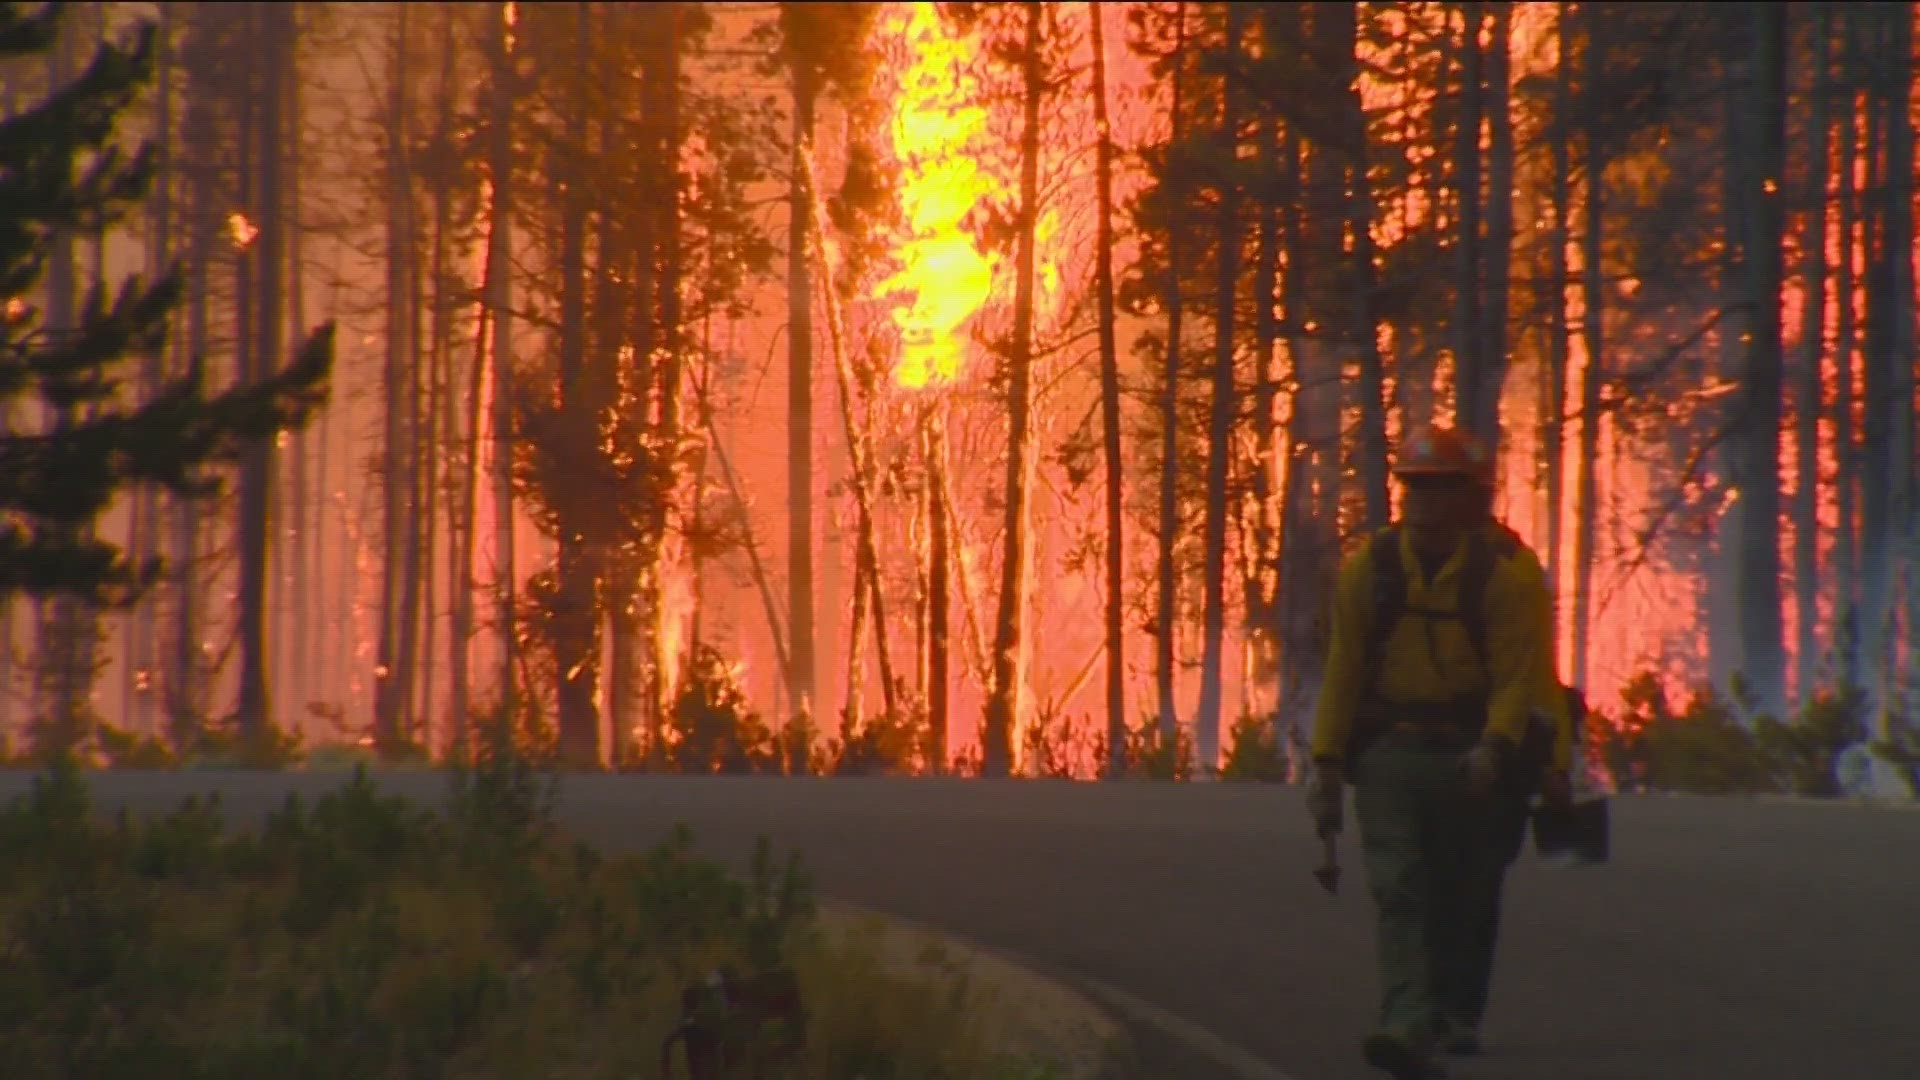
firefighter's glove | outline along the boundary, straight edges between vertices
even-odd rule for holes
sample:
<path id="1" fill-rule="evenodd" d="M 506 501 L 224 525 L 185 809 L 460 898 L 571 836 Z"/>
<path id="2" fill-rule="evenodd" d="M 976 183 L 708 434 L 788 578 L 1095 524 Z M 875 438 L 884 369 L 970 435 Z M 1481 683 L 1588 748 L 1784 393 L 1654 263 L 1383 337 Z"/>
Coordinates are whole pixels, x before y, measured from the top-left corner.
<path id="1" fill-rule="evenodd" d="M 1322 761 L 1316 763 L 1313 775 L 1307 787 L 1307 804 L 1318 834 L 1323 835 L 1341 833 L 1343 824 L 1344 784 L 1344 768 L 1336 761 Z"/>
<path id="2" fill-rule="evenodd" d="M 1462 756 L 1460 765 L 1462 777 L 1471 794 L 1484 797 L 1493 794 L 1504 770 L 1507 756 L 1504 743 L 1496 739 L 1488 739 L 1481 742 Z"/>

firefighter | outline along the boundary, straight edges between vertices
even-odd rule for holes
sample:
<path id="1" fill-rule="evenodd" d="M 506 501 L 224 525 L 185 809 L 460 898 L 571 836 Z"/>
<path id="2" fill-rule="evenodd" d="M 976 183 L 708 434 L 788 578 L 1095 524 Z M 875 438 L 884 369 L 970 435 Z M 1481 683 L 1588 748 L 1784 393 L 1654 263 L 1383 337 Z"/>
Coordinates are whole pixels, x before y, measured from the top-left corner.
<path id="1" fill-rule="evenodd" d="M 1445 1075 L 1441 1049 L 1474 1050 L 1490 972 L 1501 882 L 1524 837 L 1528 758 L 1547 772 L 1564 769 L 1570 754 L 1569 728 L 1553 670 L 1551 604 L 1541 563 L 1521 540 L 1492 517 L 1493 457 L 1483 445 L 1458 431 L 1436 426 L 1417 431 L 1400 446 L 1392 472 L 1404 488 L 1401 518 L 1343 561 L 1335 587 L 1329 653 L 1315 720 L 1309 808 L 1323 837 L 1342 830 L 1344 786 L 1352 779 L 1369 887 L 1377 907 L 1378 1027 L 1362 1043 L 1367 1062 L 1401 1080 Z"/>

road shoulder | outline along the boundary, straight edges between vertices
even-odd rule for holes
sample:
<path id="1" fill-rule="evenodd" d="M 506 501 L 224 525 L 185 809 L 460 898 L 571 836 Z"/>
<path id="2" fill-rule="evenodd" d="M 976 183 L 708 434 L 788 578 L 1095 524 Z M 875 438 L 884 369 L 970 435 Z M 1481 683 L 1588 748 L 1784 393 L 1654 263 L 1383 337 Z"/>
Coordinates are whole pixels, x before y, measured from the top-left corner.
<path id="1" fill-rule="evenodd" d="M 825 899 L 820 904 L 821 923 L 831 936 L 862 935 L 878 945 L 883 961 L 903 972 L 929 964 L 947 964 L 965 974 L 985 1011 L 981 1018 L 984 1034 L 1011 1057 L 1048 1070 L 1037 1074 L 1060 1080 L 1120 1080 L 1138 1075 L 1131 1067 L 1136 1054 L 1127 1028 L 1085 994 L 1010 958 L 948 934 L 857 905 Z"/>

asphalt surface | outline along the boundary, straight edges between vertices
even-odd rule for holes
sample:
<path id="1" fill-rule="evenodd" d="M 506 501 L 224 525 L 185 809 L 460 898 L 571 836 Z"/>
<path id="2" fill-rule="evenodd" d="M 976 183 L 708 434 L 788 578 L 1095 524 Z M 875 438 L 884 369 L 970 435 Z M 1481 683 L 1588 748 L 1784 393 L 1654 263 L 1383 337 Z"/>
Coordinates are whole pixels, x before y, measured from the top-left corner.
<path id="1" fill-rule="evenodd" d="M 1344 841 L 1342 895 L 1330 899 L 1310 878 L 1317 852 L 1298 789 L 1265 786 L 865 780 L 803 781 L 587 776 L 564 781 L 561 818 L 583 838 L 612 847 L 650 847 L 677 821 L 691 825 L 703 850 L 741 860 L 761 833 L 803 854 L 821 892 L 961 935 L 1083 985 L 1112 987 L 1212 1035 L 1213 1052 L 1139 1023 L 1142 1075 L 1348 1080 L 1379 1076 L 1360 1064 L 1357 1043 L 1374 1015 L 1371 913 L 1354 838 Z M 1511 878 L 1486 1054 L 1453 1069 L 1468 1080 L 1905 1080 L 1920 1075 L 1920 813 L 1847 806 L 1675 798 L 1621 798 L 1614 802 L 1615 861 L 1602 869 L 1565 870 L 1523 855 Z M 92 779 L 98 803 L 161 810 L 187 793 L 220 790 L 235 817 L 260 813 L 293 789 L 316 794 L 344 782 L 341 774 L 117 774 Z M 389 774 L 381 785 L 415 797 L 437 798 L 446 783 L 438 774 Z M 0 798 L 25 789 L 25 774 L 0 774 Z"/>

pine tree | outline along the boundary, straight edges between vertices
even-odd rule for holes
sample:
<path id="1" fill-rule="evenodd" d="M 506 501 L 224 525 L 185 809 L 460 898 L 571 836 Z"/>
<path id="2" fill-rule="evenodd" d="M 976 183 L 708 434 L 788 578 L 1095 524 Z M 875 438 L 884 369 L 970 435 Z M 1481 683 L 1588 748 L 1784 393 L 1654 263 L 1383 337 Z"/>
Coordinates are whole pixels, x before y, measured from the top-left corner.
<path id="1" fill-rule="evenodd" d="M 112 228 L 144 198 L 153 172 L 147 148 L 128 156 L 115 140 L 117 125 L 153 72 L 153 31 L 143 24 L 130 44 L 103 43 L 86 69 L 71 84 L 53 87 L 45 100 L 0 123 L 0 404 L 38 398 L 51 422 L 16 426 L 0 437 L 0 598 L 24 593 L 109 609 L 129 605 L 155 580 L 158 559 L 133 559 L 91 527 L 121 489 L 156 483 L 178 496 L 211 496 L 221 484 L 209 466 L 235 463 L 245 450 L 307 420 L 324 401 L 332 356 L 332 327 L 317 332 L 284 371 L 208 398 L 200 362 L 141 401 L 133 400 L 140 360 L 162 347 L 181 289 L 176 276 L 153 282 L 129 279 L 113 297 L 96 287 L 65 334 L 52 334 L 34 299 L 55 237 Z M 65 5 L 49 4 L 30 14 L 17 4 L 0 4 L 0 63 L 17 64 L 51 48 Z M 38 749 L 53 753 L 77 746 L 89 732 L 84 714 L 36 717 Z"/>

